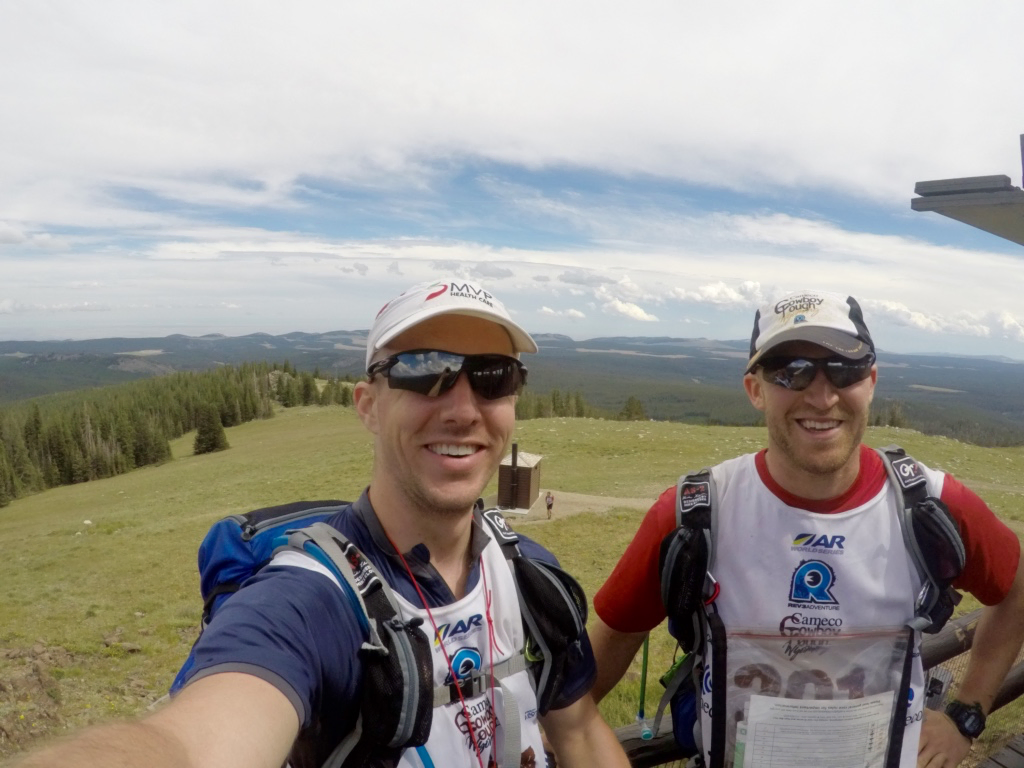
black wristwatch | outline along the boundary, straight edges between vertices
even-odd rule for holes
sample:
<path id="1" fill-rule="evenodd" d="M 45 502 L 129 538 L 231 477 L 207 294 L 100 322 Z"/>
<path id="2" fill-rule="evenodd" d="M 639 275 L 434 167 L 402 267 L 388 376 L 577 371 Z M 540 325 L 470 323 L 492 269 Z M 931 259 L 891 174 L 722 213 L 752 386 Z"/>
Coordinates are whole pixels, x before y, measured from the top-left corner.
<path id="1" fill-rule="evenodd" d="M 986 716 L 978 703 L 968 705 L 958 700 L 953 700 L 945 707 L 945 712 L 951 719 L 957 727 L 961 734 L 973 741 L 981 735 L 986 725 Z"/>

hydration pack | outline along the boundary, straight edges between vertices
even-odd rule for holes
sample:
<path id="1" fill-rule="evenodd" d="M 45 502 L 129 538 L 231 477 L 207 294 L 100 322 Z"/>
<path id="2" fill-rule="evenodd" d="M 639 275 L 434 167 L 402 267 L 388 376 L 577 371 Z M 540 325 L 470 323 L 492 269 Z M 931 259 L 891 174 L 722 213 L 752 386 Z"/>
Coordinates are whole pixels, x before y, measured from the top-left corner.
<path id="1" fill-rule="evenodd" d="M 425 745 L 430 733 L 433 708 L 483 691 L 493 676 L 504 689 L 505 713 L 502 723 L 518 722 L 515 698 L 500 681 L 527 668 L 537 695 L 539 714 L 545 714 L 561 692 L 567 670 L 582 657 L 582 640 L 587 617 L 587 599 L 582 589 L 571 576 L 553 564 L 523 556 L 517 537 L 497 510 L 482 511 L 480 516 L 502 551 L 515 581 L 526 638 L 523 651 L 489 670 L 476 670 L 449 686 L 434 686 L 430 640 L 419 619 L 403 620 L 394 592 L 374 566 L 350 540 L 325 521 L 347 507 L 351 502 L 331 500 L 295 502 L 225 517 L 212 526 L 200 544 L 198 556 L 203 607 L 201 632 L 228 598 L 284 548 L 303 551 L 329 570 L 345 594 L 367 639 L 359 651 L 365 679 L 356 727 L 326 753 L 323 744 L 300 734 L 289 760 L 290 768 L 333 768 L 397 764 L 404 749 Z M 196 660 L 191 652 L 171 686 L 172 692 L 182 688 Z M 506 759 L 519 760 L 519 740 L 508 733 L 505 746 Z"/>
<path id="2" fill-rule="evenodd" d="M 666 707 L 670 708 L 676 741 L 690 754 L 701 753 L 700 712 L 701 681 L 706 639 L 713 645 L 711 679 L 725 679 L 725 628 L 714 604 L 720 588 L 714 577 L 714 544 L 717 532 L 717 491 L 712 471 L 706 467 L 699 472 L 681 477 L 676 486 L 676 528 L 662 540 L 660 552 L 661 596 L 669 621 L 669 631 L 677 640 L 684 654 L 661 679 L 665 689 L 653 724 L 657 735 Z M 916 599 L 914 617 L 906 624 L 910 630 L 936 634 L 946 623 L 962 597 L 951 586 L 965 565 L 965 551 L 957 522 L 940 499 L 928 495 L 927 480 L 917 462 L 896 445 L 878 450 L 891 482 L 901 497 L 899 520 L 904 543 L 923 585 Z M 713 760 L 724 751 L 724 725 L 712 717 L 711 752 Z M 724 685 L 712 686 L 710 707 L 712 712 L 725 712 Z"/>

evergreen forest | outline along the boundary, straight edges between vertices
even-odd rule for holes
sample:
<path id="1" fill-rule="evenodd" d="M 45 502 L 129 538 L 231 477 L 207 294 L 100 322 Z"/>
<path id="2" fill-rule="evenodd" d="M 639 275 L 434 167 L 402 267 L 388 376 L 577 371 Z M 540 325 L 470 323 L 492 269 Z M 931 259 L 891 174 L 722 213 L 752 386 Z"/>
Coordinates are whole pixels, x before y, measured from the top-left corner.
<path id="1" fill-rule="evenodd" d="M 352 377 L 323 377 L 319 369 L 299 372 L 287 361 L 283 363 L 248 363 L 205 371 L 187 371 L 115 385 L 17 401 L 0 409 L 0 508 L 22 496 L 55 487 L 114 476 L 144 466 L 160 464 L 171 458 L 169 441 L 196 429 L 196 454 L 228 449 L 223 428 L 273 416 L 275 407 L 352 405 Z M 625 409 L 618 415 L 591 408 L 580 393 L 563 393 L 556 389 L 546 395 L 525 391 L 517 401 L 516 414 L 519 420 L 557 416 L 643 419 L 643 410 Z"/>
<path id="2" fill-rule="evenodd" d="M 204 419 L 218 418 L 221 428 L 273 417 L 275 402 L 283 406 L 351 403 L 351 385 L 332 378 L 321 388 L 311 372 L 298 373 L 288 364 L 256 363 L 222 367 L 204 372 L 184 372 L 107 387 L 84 390 L 15 402 L 0 410 L 0 507 L 16 498 L 53 487 L 108 477 L 149 465 L 160 464 L 170 458 L 169 441 L 198 428 Z"/>

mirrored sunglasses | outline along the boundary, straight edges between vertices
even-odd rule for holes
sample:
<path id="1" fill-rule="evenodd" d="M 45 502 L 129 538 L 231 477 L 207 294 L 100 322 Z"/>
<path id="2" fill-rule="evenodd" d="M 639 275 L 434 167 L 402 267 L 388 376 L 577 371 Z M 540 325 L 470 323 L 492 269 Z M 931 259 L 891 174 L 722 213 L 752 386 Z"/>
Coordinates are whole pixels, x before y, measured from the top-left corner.
<path id="1" fill-rule="evenodd" d="M 465 373 L 473 391 L 481 397 L 491 400 L 517 394 L 526 383 L 527 369 L 517 358 L 496 354 L 461 355 L 439 350 L 411 350 L 387 357 L 372 364 L 367 371 L 369 377 L 379 374 L 387 378 L 389 388 L 409 391 L 430 397 L 440 396 L 452 388 L 461 373 Z"/>
<path id="2" fill-rule="evenodd" d="M 803 391 L 811 385 L 819 370 L 836 389 L 844 389 L 869 377 L 875 360 L 874 355 L 868 355 L 858 360 L 852 360 L 839 356 L 824 358 L 780 357 L 770 358 L 761 362 L 762 376 L 764 380 L 794 391 Z"/>

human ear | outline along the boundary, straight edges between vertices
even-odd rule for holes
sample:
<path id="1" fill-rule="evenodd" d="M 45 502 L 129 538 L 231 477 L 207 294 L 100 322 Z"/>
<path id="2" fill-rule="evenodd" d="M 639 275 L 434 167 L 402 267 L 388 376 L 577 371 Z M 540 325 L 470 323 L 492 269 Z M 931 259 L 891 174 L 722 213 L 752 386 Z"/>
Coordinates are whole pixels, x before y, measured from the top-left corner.
<path id="1" fill-rule="evenodd" d="M 764 400 L 764 387 L 765 383 L 762 378 L 753 373 L 749 373 L 744 376 L 744 388 L 751 403 L 757 410 L 764 411 L 765 407 Z"/>
<path id="2" fill-rule="evenodd" d="M 376 406 L 378 395 L 374 384 L 367 381 L 360 381 L 355 384 L 353 390 L 353 401 L 356 412 L 366 428 L 373 434 L 378 434 L 378 423 Z"/>

